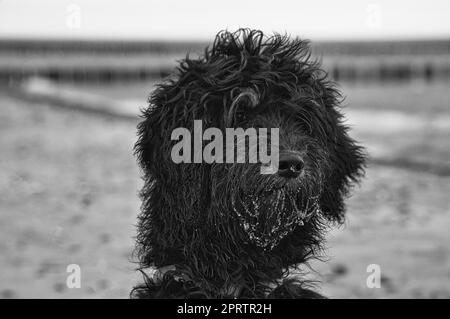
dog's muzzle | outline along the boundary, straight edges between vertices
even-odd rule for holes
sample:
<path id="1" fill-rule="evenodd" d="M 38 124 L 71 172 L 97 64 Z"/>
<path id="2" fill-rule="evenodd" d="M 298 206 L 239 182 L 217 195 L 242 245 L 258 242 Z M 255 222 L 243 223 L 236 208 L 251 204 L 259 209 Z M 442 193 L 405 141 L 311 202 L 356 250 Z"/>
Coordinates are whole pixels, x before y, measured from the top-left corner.
<path id="1" fill-rule="evenodd" d="M 298 226 L 302 226 L 312 218 L 316 214 L 320 214 L 319 196 L 311 197 L 304 199 L 283 189 L 280 189 L 269 192 L 263 192 L 257 195 L 245 195 L 239 200 L 232 200 L 232 206 L 235 214 L 240 225 L 248 235 L 249 240 L 257 246 L 267 250 L 271 250 L 278 245 L 283 238 L 294 230 Z"/>

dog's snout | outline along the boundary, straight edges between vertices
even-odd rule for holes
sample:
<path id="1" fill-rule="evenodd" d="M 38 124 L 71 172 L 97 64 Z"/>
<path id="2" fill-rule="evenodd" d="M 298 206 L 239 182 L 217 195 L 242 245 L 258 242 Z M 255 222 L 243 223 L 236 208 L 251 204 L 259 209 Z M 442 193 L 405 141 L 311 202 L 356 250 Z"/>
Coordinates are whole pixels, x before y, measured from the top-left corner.
<path id="1" fill-rule="evenodd" d="M 293 154 L 283 154 L 285 155 L 280 155 L 278 173 L 280 176 L 288 178 L 293 178 L 298 177 L 303 169 L 304 165 L 304 163 L 302 159 L 299 155 Z"/>

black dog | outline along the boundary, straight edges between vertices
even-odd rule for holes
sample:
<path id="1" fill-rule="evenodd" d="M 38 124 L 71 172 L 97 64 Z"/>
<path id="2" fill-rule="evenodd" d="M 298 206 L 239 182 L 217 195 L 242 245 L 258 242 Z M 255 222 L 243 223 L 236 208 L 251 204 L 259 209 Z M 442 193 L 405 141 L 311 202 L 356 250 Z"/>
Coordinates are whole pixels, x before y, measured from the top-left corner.
<path id="1" fill-rule="evenodd" d="M 145 275 L 145 283 L 133 289 L 132 296 L 144 298 L 320 298 L 320 295 L 307 288 L 305 281 L 288 277 L 296 265 L 304 263 L 320 250 L 326 227 L 334 222 L 342 222 L 344 217 L 344 198 L 352 184 L 362 176 L 365 159 L 364 152 L 348 135 L 338 108 L 341 96 L 335 85 L 310 57 L 310 50 L 307 42 L 278 35 L 267 38 L 259 31 L 241 29 L 234 33 L 224 32 L 218 34 L 212 47 L 199 59 L 182 59 L 175 76 L 160 84 L 150 98 L 150 107 L 144 111 L 143 120 L 138 127 L 139 140 L 136 145 L 136 153 L 144 174 L 145 185 L 141 194 L 143 202 L 138 228 L 137 249 L 141 271 L 147 268 L 157 269 L 153 276 Z M 193 132 L 194 120 L 202 120 L 203 128 L 215 127 L 225 132 L 225 128 L 279 128 L 279 170 L 273 174 L 260 174 L 261 163 L 175 163 L 171 157 L 172 148 L 176 142 L 171 139 L 172 130 L 181 126 Z"/>

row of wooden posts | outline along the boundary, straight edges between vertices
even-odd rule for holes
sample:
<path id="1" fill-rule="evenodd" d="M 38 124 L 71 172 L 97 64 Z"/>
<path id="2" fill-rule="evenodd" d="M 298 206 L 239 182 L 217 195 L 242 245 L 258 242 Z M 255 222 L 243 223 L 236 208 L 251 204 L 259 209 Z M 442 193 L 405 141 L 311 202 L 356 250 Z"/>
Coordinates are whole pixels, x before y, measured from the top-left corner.
<path id="1" fill-rule="evenodd" d="M 102 83 L 125 82 L 138 82 L 161 78 L 169 75 L 171 71 L 169 68 L 153 69 L 143 67 L 141 68 L 115 68 L 54 68 L 0 69 L 0 83 L 4 84 L 12 83 L 32 77 L 40 77 L 59 82 L 71 82 L 75 83 L 86 82 Z M 349 65 L 329 65 L 325 67 L 332 79 L 339 81 L 347 81 L 351 82 L 358 81 L 366 82 L 389 81 L 406 81 L 420 79 L 427 81 L 450 79 L 450 65 L 434 65 L 431 63 L 425 63 L 421 65 L 413 64 L 385 65 L 381 64 L 376 66 L 365 67 Z"/>

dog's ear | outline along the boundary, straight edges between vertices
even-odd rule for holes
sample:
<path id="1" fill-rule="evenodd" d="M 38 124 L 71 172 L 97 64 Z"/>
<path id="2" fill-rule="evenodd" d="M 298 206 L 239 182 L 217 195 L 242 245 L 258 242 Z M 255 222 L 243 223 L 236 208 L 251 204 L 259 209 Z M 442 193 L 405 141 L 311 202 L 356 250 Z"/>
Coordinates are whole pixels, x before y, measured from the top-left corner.
<path id="1" fill-rule="evenodd" d="M 161 119 L 161 107 L 151 105 L 141 113 L 143 120 L 138 125 L 138 140 L 135 146 L 135 152 L 138 161 L 145 174 L 149 173 L 154 174 L 160 170 L 156 167 L 161 161 L 161 149 L 163 142 Z"/>
<path id="2" fill-rule="evenodd" d="M 142 121 L 138 124 L 137 129 L 138 140 L 135 145 L 135 153 L 138 162 L 145 175 L 145 178 L 151 178 L 152 180 L 169 182 L 175 173 L 172 168 L 174 164 L 171 158 L 171 149 L 173 144 L 171 140 L 171 135 L 174 129 L 179 126 L 183 126 L 183 124 L 173 120 L 177 115 L 176 103 L 174 103 L 170 100 L 175 93 L 172 83 L 161 85 L 155 89 L 149 99 L 149 106 L 141 112 Z M 178 118 L 183 118 L 179 115 Z"/>
<path id="3" fill-rule="evenodd" d="M 343 117 L 335 107 L 330 107 L 327 111 L 328 122 L 329 120 L 327 141 L 330 167 L 329 177 L 325 186 L 321 201 L 321 208 L 327 218 L 333 221 L 339 222 L 343 222 L 345 210 L 344 199 L 348 194 L 352 185 L 358 182 L 364 173 L 365 161 L 366 156 L 364 149 L 355 142 L 348 134 L 348 129 L 343 123 Z"/>

